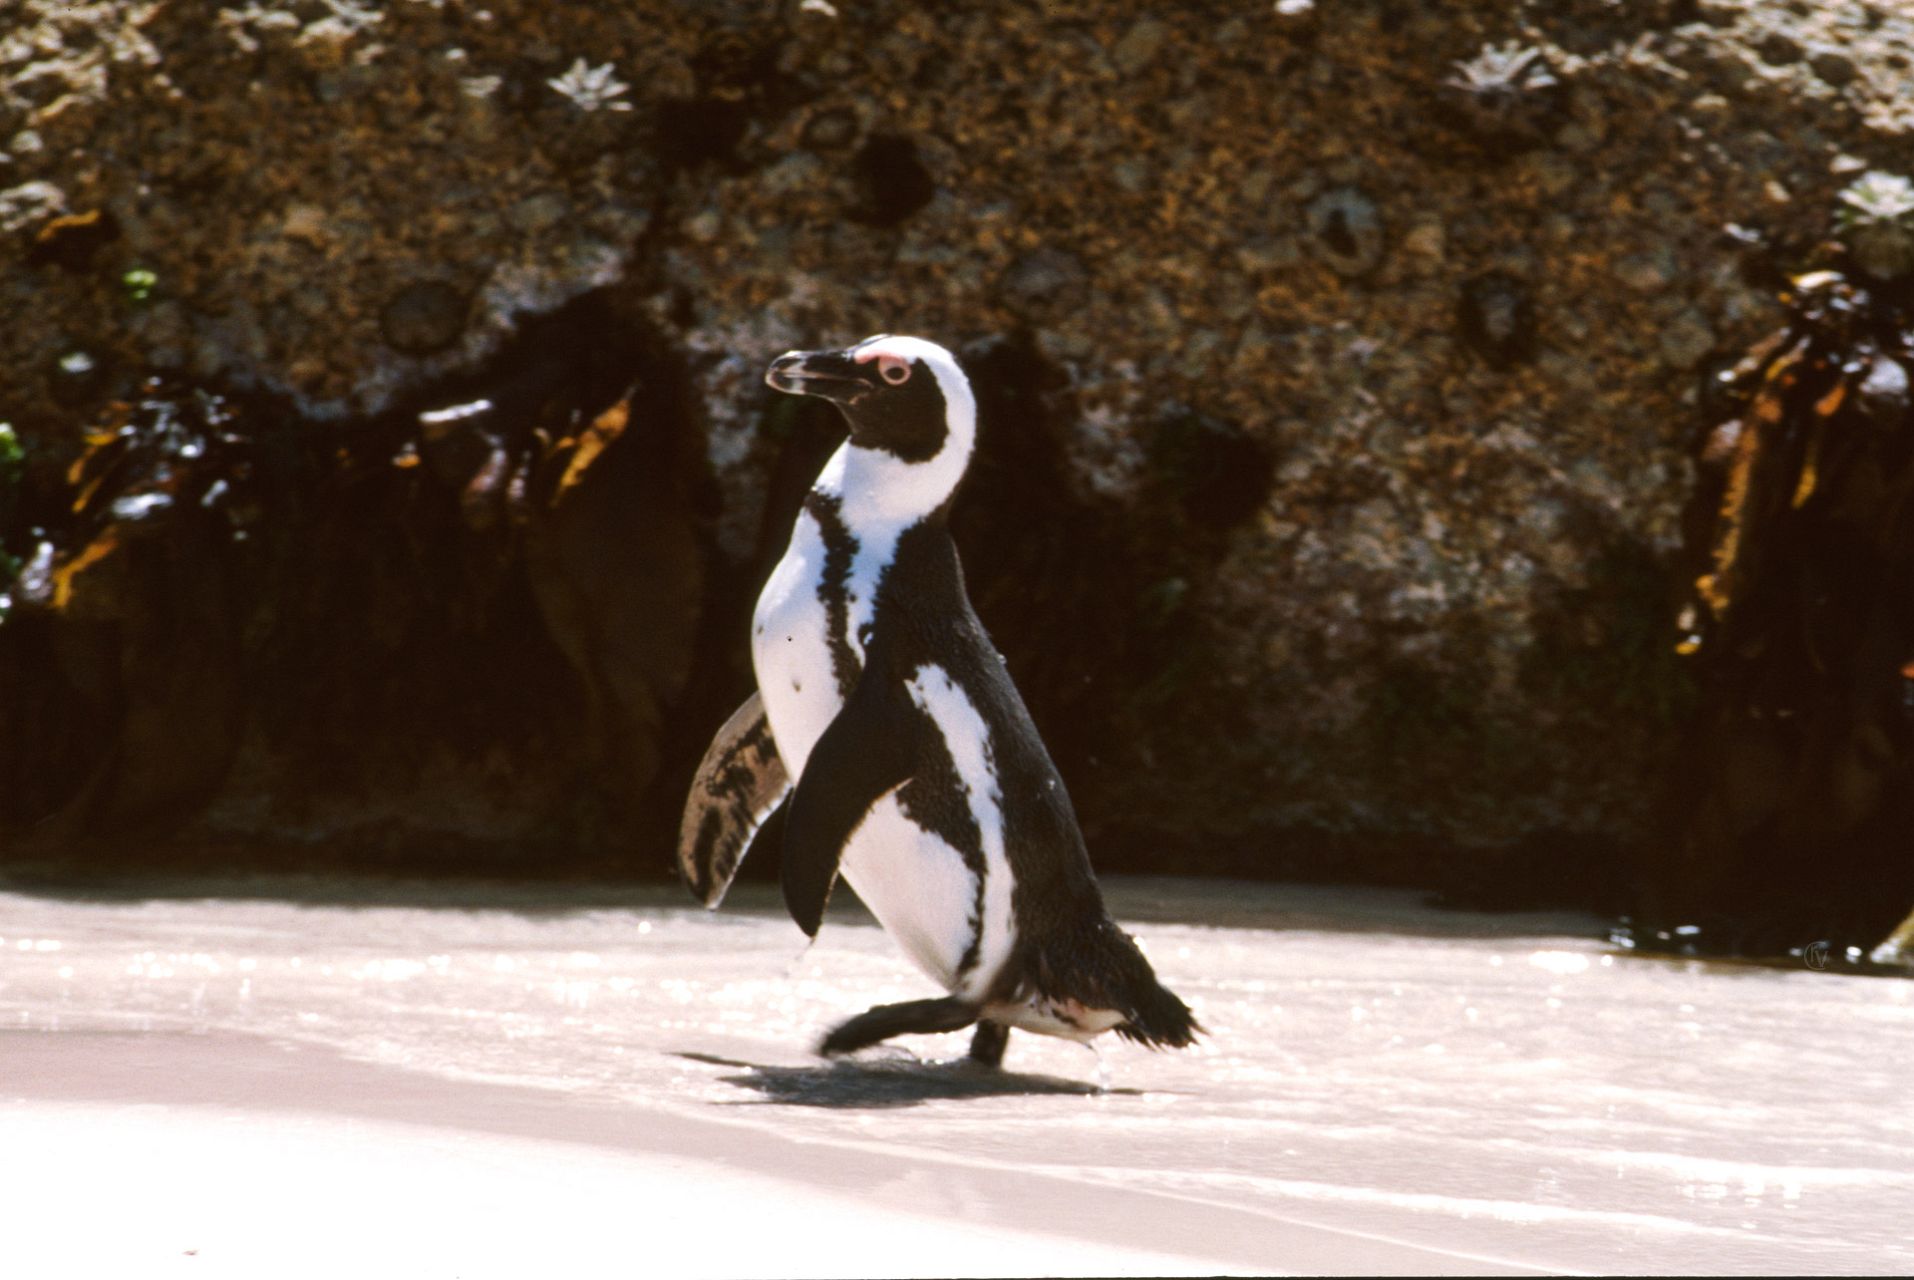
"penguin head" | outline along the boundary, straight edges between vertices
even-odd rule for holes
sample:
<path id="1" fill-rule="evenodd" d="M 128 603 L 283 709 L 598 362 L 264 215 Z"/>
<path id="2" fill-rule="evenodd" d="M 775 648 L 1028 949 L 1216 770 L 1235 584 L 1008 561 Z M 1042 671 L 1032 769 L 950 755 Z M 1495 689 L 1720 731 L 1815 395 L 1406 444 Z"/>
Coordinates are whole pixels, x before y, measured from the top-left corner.
<path id="1" fill-rule="evenodd" d="M 953 456 L 966 463 L 974 437 L 975 403 L 968 380 L 952 354 L 940 345 L 918 338 L 879 334 L 843 350 L 787 353 L 775 359 L 766 375 L 767 384 L 782 392 L 817 396 L 834 402 L 848 420 L 851 445 L 887 454 L 907 464 L 919 464 Z"/>

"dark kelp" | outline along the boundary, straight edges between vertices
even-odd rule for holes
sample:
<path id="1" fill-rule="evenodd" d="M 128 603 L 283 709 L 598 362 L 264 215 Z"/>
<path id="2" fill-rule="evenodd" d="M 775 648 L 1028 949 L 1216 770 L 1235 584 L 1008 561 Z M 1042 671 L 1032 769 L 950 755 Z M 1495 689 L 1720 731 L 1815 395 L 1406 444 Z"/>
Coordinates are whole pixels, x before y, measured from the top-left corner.
<path id="1" fill-rule="evenodd" d="M 0 442 L 0 866 L 126 863 L 533 871 L 552 864 L 664 862 L 652 792 L 678 803 L 683 777 L 660 782 L 680 704 L 728 676 L 698 642 L 707 561 L 699 493 L 701 459 L 677 353 L 613 300 L 590 294 L 522 329 L 485 367 L 373 418 L 312 421 L 272 397 L 218 392 L 173 376 L 151 376 L 60 430 Z"/>
<path id="2" fill-rule="evenodd" d="M 1706 948 L 1773 953 L 1820 943 L 1855 956 L 1890 933 L 1914 901 L 1914 498 L 1914 413 L 1910 412 L 1909 372 L 1914 366 L 1908 290 L 1870 281 L 1865 274 L 1819 271 L 1795 278 L 1786 296 L 1789 322 L 1722 377 L 1735 415 L 1713 427 L 1702 444 L 1689 533 L 1698 568 L 1677 646 L 1695 665 L 1701 694 L 1667 804 L 1672 835 L 1644 869 L 1647 940 L 1689 923 Z"/>

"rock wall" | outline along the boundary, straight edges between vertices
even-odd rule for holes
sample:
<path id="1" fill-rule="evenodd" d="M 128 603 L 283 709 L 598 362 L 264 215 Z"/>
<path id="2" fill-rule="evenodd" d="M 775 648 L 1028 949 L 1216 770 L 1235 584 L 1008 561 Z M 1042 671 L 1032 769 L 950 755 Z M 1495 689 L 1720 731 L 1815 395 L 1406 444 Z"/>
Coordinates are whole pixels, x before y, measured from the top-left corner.
<path id="1" fill-rule="evenodd" d="M 1667 631 L 1689 451 L 1710 373 L 1777 321 L 1774 286 L 1829 230 L 1834 193 L 1865 169 L 1912 171 L 1914 20 L 1891 4 L 1635 3 L 1212 2 L 1141 16 L 1130 4 L 666 3 L 53 3 L 23 0 L 0 37 L 0 411 L 26 448 L 3 546 L 20 573 L 0 647 L 14 771 L 98 780 L 183 733 L 173 710 L 130 738 L 128 706 L 184 652 L 220 653 L 236 687 L 167 695 L 226 728 L 192 785 L 155 781 L 157 805 L 199 836 L 449 830 L 604 849 L 653 865 L 681 777 L 745 680 L 742 617 L 832 423 L 772 399 L 758 378 L 776 352 L 896 330 L 961 345 L 987 378 L 985 445 L 959 520 L 974 591 L 1056 748 L 1106 866 L 1422 877 L 1456 848 L 1528 845 L 1555 859 L 1640 836 L 1686 694 Z M 99 435 L 155 430 L 124 406 L 207 389 L 233 403 L 250 508 L 189 535 L 254 543 L 213 554 L 166 525 L 175 584 L 136 608 L 86 553 L 189 471 L 199 504 L 220 477 L 153 453 L 146 480 L 80 493 Z M 76 784 L 44 780 L 0 814 L 17 831 L 91 829 L 103 802 Z M 140 617 L 214 581 L 209 641 L 172 616 L 148 666 L 129 657 Z M 584 428 L 624 405 L 603 462 L 578 465 Z M 334 632 L 370 646 L 346 663 L 287 646 Z M 47 670 L 92 711 L 64 719 Z M 412 656 L 369 686 L 352 681 L 395 651 Z M 408 719 L 392 709 L 400 687 L 431 691 Z M 354 587 L 311 586 L 315 558 Z M 283 625 L 301 591 L 318 623 Z M 585 792 L 614 817 L 577 818 Z"/>

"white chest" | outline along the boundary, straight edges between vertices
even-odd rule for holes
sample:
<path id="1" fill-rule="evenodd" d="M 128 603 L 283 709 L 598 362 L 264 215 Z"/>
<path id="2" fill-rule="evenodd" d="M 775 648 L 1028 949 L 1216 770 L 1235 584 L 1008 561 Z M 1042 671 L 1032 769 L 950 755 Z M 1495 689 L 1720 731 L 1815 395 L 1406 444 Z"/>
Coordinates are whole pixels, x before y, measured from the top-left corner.
<path id="1" fill-rule="evenodd" d="M 753 662 L 762 699 L 788 773 L 794 780 L 800 777 L 809 754 L 842 705 L 831 654 L 829 613 L 822 594 L 827 551 L 819 524 L 808 512 L 799 514 L 787 552 L 772 573 L 758 599 L 753 622 Z"/>
<path id="2" fill-rule="evenodd" d="M 853 528 L 839 518 L 829 529 L 808 509 L 797 517 L 790 544 L 759 597 L 754 618 L 753 660 L 768 716 L 788 771 L 797 778 L 817 741 L 843 705 L 836 663 L 845 663 L 853 680 L 863 667 L 866 640 L 874 626 L 877 596 L 892 563 L 901 526 L 866 519 Z M 828 468 L 818 489 L 827 500 L 837 497 L 827 485 L 833 474 Z"/>
<path id="3" fill-rule="evenodd" d="M 956 848 L 908 820 L 893 794 L 880 798 L 844 849 L 841 868 L 846 880 L 918 966 L 947 989 L 980 999 L 1009 953 L 1014 938 L 999 786 L 983 749 L 984 725 L 974 706 L 941 669 L 932 666 L 913 673 L 906 690 L 948 749 L 983 843 L 984 886 Z M 800 780 L 815 745 L 843 707 L 836 663 L 846 661 L 860 674 L 876 598 L 896 543 L 895 531 L 827 531 L 808 510 L 796 522 L 790 546 L 760 594 L 753 625 L 753 657 L 761 695 L 787 771 Z"/>

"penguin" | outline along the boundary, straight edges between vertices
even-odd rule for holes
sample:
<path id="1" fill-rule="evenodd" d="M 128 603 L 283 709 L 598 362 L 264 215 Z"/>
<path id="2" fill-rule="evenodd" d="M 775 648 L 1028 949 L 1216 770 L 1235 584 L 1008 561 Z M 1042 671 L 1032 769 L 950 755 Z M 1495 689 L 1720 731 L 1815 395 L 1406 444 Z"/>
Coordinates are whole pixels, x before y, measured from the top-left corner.
<path id="1" fill-rule="evenodd" d="M 947 994 L 875 1007 L 831 1030 L 818 1047 L 826 1057 L 849 1053 L 899 1035 L 975 1029 L 969 1057 L 999 1066 L 1011 1028 L 1086 1042 L 1107 1031 L 1151 1047 L 1187 1047 L 1202 1030 L 1186 1005 L 1160 983 L 1138 946 L 1107 914 L 1066 789 L 1005 666 L 970 604 L 947 519 L 976 444 L 976 402 L 967 376 L 949 350 L 921 338 L 879 335 L 843 350 L 785 353 L 765 376 L 776 391 L 825 398 L 839 409 L 850 431 L 808 492 L 785 554 L 766 582 L 753 614 L 752 653 L 758 689 L 717 733 L 695 777 L 680 829 L 679 864 L 693 895 L 715 908 L 744 856 L 763 844 L 780 848 L 783 901 L 803 933 L 814 938 L 834 884 L 841 875 L 909 958 Z"/>

